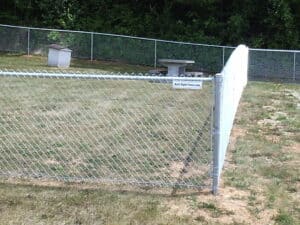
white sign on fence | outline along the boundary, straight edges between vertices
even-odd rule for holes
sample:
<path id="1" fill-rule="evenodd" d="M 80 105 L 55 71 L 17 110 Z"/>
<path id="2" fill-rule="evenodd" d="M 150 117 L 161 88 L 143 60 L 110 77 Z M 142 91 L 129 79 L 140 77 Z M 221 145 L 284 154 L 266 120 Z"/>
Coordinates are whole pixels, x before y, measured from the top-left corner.
<path id="1" fill-rule="evenodd" d="M 203 88 L 202 87 L 202 81 L 194 80 L 185 80 L 173 79 L 173 88 L 176 89 L 191 89 L 195 90 Z"/>

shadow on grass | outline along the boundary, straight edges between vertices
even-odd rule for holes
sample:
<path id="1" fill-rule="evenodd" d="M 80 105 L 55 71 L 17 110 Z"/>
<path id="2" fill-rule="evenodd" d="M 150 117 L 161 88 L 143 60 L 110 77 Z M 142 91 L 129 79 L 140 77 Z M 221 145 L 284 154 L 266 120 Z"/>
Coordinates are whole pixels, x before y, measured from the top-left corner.
<path id="1" fill-rule="evenodd" d="M 30 190 L 38 191 L 48 190 L 65 191 L 74 191 L 78 192 L 82 191 L 87 192 L 112 193 L 126 195 L 149 196 L 160 196 L 165 198 L 174 197 L 196 196 L 201 195 L 211 195 L 211 190 L 205 189 L 176 189 L 176 193 L 172 193 L 174 189 L 170 188 L 165 188 L 144 186 L 133 186 L 121 184 L 92 184 L 84 183 L 68 182 L 48 181 L 26 180 L 15 180 L 9 179 L 9 181 L 4 180 L 0 181 L 0 188 L 13 188 L 17 187 L 26 188 L 30 188 Z"/>

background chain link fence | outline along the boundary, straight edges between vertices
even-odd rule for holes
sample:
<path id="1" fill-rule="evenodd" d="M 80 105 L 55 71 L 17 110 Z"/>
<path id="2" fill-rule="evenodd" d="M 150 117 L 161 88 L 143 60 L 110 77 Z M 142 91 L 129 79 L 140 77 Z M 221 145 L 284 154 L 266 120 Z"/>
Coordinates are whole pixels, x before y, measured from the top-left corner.
<path id="1" fill-rule="evenodd" d="M 129 36 L 100 33 L 47 29 L 20 27 L 4 25 L 0 25 L 0 33 L 1 37 L 0 44 L 0 51 L 7 52 L 13 52 L 27 54 L 33 54 L 46 55 L 48 51 L 48 46 L 54 43 L 63 45 L 72 49 L 72 57 L 94 60 L 107 60 L 120 61 L 132 64 L 145 65 L 152 66 L 156 68 L 158 59 L 162 58 L 183 59 L 190 59 L 196 61 L 189 69 L 210 73 L 216 73 L 222 70 L 223 67 L 234 49 L 233 47 L 225 46 L 199 44 L 133 37 Z M 256 49 L 249 49 L 249 68 L 248 75 L 250 80 L 269 79 L 276 79 L 296 82 L 300 80 L 300 51 Z"/>
<path id="2" fill-rule="evenodd" d="M 249 52 L 249 68 L 248 75 L 250 79 L 273 79 L 284 80 L 294 82 L 292 81 L 300 82 L 300 51 L 269 50 L 261 49 L 251 49 Z"/>
<path id="3" fill-rule="evenodd" d="M 203 81 L 202 90 L 174 89 L 172 85 L 172 77 L 157 77 L 118 75 L 96 74 L 92 75 L 75 73 L 59 74 L 44 72 L 18 72 L 1 70 L 0 78 L 0 174 L 7 177 L 48 179 L 64 181 L 108 182 L 160 186 L 185 187 L 211 187 L 212 159 L 212 115 L 214 95 L 213 91 L 212 78 L 176 78 Z"/>
<path id="4" fill-rule="evenodd" d="M 9 26 L 7 25 L 0 25 L 0 33 L 1 37 L 0 44 L 0 51 L 7 52 L 16 52 L 31 55 L 29 54 L 47 55 L 49 45 L 54 43 L 62 45 L 72 49 L 72 57 L 94 60 L 106 60 L 121 61 L 127 63 L 157 67 L 157 61 L 161 58 L 184 59 L 190 59 L 196 61 L 190 69 L 212 73 L 219 72 L 221 70 L 234 48 L 221 46 L 169 41 L 154 39 L 141 38 L 122 35 L 117 35 L 102 33 L 59 30 Z"/>

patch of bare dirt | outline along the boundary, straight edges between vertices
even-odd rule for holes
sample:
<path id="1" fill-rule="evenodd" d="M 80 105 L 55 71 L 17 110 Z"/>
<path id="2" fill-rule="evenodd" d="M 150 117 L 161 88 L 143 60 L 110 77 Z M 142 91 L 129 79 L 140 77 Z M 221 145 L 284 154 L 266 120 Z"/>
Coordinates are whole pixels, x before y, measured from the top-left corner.
<path id="1" fill-rule="evenodd" d="M 184 162 L 172 162 L 169 169 L 170 169 L 171 173 L 170 171 L 170 176 L 173 178 L 178 178 L 180 175 L 184 167 Z"/>
<path id="2" fill-rule="evenodd" d="M 276 108 L 273 106 L 267 105 L 268 106 L 263 106 L 263 109 L 268 110 L 266 111 L 270 112 L 276 111 Z"/>
<path id="3" fill-rule="evenodd" d="M 242 101 L 241 103 L 240 101 L 239 108 L 250 107 L 251 105 L 251 103 L 250 102 Z"/>
<path id="4" fill-rule="evenodd" d="M 293 90 L 288 90 L 289 93 L 295 98 L 299 101 L 300 101 L 300 92 Z"/>
<path id="5" fill-rule="evenodd" d="M 179 217 L 186 216 L 190 216 L 193 214 L 193 210 L 190 206 L 189 200 L 183 199 L 180 201 L 173 200 L 169 200 L 163 204 L 168 208 L 167 214 L 179 216 Z"/>
<path id="6" fill-rule="evenodd" d="M 252 213 L 248 204 L 248 199 L 251 194 L 247 191 L 239 190 L 235 188 L 231 187 L 226 187 L 224 188 L 220 188 L 219 194 L 218 196 L 214 196 L 210 194 L 201 194 L 194 198 L 188 198 L 172 199 L 170 202 L 169 200 L 164 203 L 168 209 L 167 214 L 179 216 L 186 216 L 194 218 L 203 218 L 206 222 L 211 223 L 231 224 L 235 222 L 245 224 L 262 225 L 273 224 L 272 218 L 277 214 L 276 210 L 270 209 L 265 209 L 264 200 L 260 200 L 258 205 L 254 206 L 260 210 L 256 214 Z M 210 207 L 206 207 L 208 203 Z"/>
<path id="7" fill-rule="evenodd" d="M 288 164 L 290 166 L 295 166 L 297 168 L 300 164 L 300 143 L 297 142 L 292 144 L 288 146 L 285 146 L 283 149 L 283 150 L 285 153 L 289 153 L 292 157 L 292 158 L 284 163 Z M 299 181 L 298 183 L 300 183 Z"/>
<path id="8" fill-rule="evenodd" d="M 276 120 L 280 118 L 281 117 L 288 117 L 287 113 L 278 111 L 279 112 L 274 112 L 274 113 L 271 117 L 271 119 Z"/>
<path id="9" fill-rule="evenodd" d="M 280 100 L 275 99 L 271 99 L 271 104 L 274 105 L 278 105 L 278 106 L 282 104 Z"/>
<path id="10" fill-rule="evenodd" d="M 164 202 L 168 209 L 167 213 L 179 216 L 188 216 L 194 218 L 200 218 L 208 223 L 213 223 L 228 224 L 235 223 L 259 225 L 270 225 L 275 223 L 274 218 L 278 213 L 276 209 L 269 208 L 266 204 L 268 202 L 265 196 L 263 187 L 255 186 L 255 195 L 253 198 L 251 191 L 238 189 L 233 187 L 222 187 L 222 183 L 218 195 L 214 196 L 210 194 L 201 194 L 196 197 L 190 199 L 186 197 L 170 200 L 172 201 Z M 288 117 L 287 113 L 278 111 L 276 106 L 280 106 L 281 102 L 280 100 L 271 100 L 271 105 L 263 106 L 264 110 L 270 113 L 270 117 L 257 121 L 261 128 L 281 128 L 281 118 Z M 231 161 L 231 151 L 235 146 L 238 138 L 242 138 L 247 135 L 247 129 L 235 125 L 232 131 L 230 141 L 229 150 L 227 154 L 227 162 L 224 163 L 226 167 L 233 167 L 236 165 L 230 163 Z M 286 147 L 285 146 L 286 151 L 293 154 L 300 154 L 300 143 L 295 143 Z M 272 134 L 266 134 L 265 139 L 273 143 L 279 143 L 281 136 Z M 212 208 L 203 207 L 204 202 L 212 204 Z M 299 192 L 295 192 L 292 197 L 299 200 Z M 294 134 L 286 132 L 286 133 L 281 134 L 289 136 Z M 300 182 L 296 184 L 297 191 L 299 190 Z M 271 180 L 267 180 L 259 183 L 267 183 Z M 265 178 L 259 177 L 256 178 L 260 180 Z M 298 97 L 298 94 L 296 99 L 300 99 L 300 93 Z"/>
<path id="11" fill-rule="evenodd" d="M 231 134 L 230 139 L 229 149 L 231 149 L 235 146 L 236 142 L 239 137 L 243 137 L 246 136 L 247 132 L 247 130 L 243 128 L 236 125 L 235 125 L 232 130 Z"/>
<path id="12" fill-rule="evenodd" d="M 292 143 L 294 144 L 285 147 L 284 150 L 289 152 L 292 153 L 296 154 L 300 154 L 300 143 Z"/>
<path id="13" fill-rule="evenodd" d="M 48 159 L 44 161 L 45 164 L 50 165 L 58 165 L 59 163 L 59 162 L 53 159 Z"/>
<path id="14" fill-rule="evenodd" d="M 269 118 L 262 119 L 257 122 L 258 126 L 265 132 L 264 136 L 266 140 L 271 142 L 274 143 L 279 143 L 281 139 L 280 136 L 282 135 L 288 137 L 294 136 L 294 133 L 288 132 L 287 133 L 286 128 L 283 124 L 282 121 L 289 117 L 287 113 L 279 111 L 273 112 L 274 111 L 270 112 Z M 268 132 L 270 129 L 273 130 L 277 131 L 277 134 Z"/>
<path id="15" fill-rule="evenodd" d="M 209 165 L 204 165 L 202 166 L 196 166 L 198 167 L 193 166 L 189 167 L 185 172 L 183 175 L 183 178 L 188 178 L 201 175 L 207 174 L 209 173 L 209 169 L 210 169 Z"/>
<path id="16" fill-rule="evenodd" d="M 229 168 L 234 168 L 235 166 L 235 164 L 228 163 L 232 161 L 232 151 L 235 147 L 236 143 L 239 137 L 240 138 L 241 138 L 247 135 L 247 130 L 239 126 L 235 125 L 234 125 L 232 129 L 230 139 L 227 153 L 226 158 L 224 164 L 224 169 Z"/>
<path id="17" fill-rule="evenodd" d="M 280 122 L 281 121 L 277 121 L 273 119 L 264 119 L 260 120 L 256 123 L 261 126 L 265 126 L 276 127 Z"/>
<path id="18" fill-rule="evenodd" d="M 172 162 L 170 165 L 168 169 L 169 173 L 172 178 L 189 178 L 195 176 L 203 175 L 208 173 L 209 167 L 208 165 L 198 166 L 198 165 L 196 166 L 192 163 L 185 165 L 185 163 L 181 161 L 182 162 Z"/>
<path id="19" fill-rule="evenodd" d="M 300 109 L 300 92 L 295 90 L 286 90 L 289 94 L 290 95 L 297 99 L 298 100 L 297 107 L 296 105 L 297 109 Z"/>
<path id="20" fill-rule="evenodd" d="M 181 216 L 188 216 L 195 219 L 200 218 L 208 223 L 217 223 L 226 224 L 237 223 L 259 225 L 265 225 L 274 224 L 273 219 L 277 212 L 273 209 L 265 209 L 264 202 L 266 201 L 262 195 L 256 197 L 257 205 L 254 206 L 260 210 L 256 214 L 251 211 L 251 206 L 248 205 L 249 201 L 250 191 L 242 190 L 232 187 L 222 187 L 222 183 L 217 196 L 210 195 L 210 192 L 205 193 L 201 193 L 194 198 L 181 197 L 183 198 L 169 200 L 164 203 L 168 209 L 167 213 L 172 215 Z M 230 153 L 230 149 L 234 149 L 237 139 L 247 135 L 247 130 L 238 126 L 234 126 L 231 135 L 229 149 L 227 157 L 230 163 L 231 154 Z M 173 165 L 173 169 L 178 170 L 181 165 Z M 206 207 L 202 204 L 210 204 L 211 208 Z M 235 166 L 227 162 L 227 167 Z"/>
<path id="21" fill-rule="evenodd" d="M 275 144 L 280 143 L 280 136 L 276 135 L 265 135 L 265 139 L 270 142 Z"/>

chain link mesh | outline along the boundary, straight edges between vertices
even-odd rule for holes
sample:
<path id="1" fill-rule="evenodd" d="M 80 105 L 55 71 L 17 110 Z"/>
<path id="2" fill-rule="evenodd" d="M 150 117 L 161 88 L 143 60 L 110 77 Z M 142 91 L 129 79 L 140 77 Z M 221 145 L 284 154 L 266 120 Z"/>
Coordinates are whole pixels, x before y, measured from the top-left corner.
<path id="1" fill-rule="evenodd" d="M 94 41 L 93 52 L 93 57 L 96 59 L 112 60 L 116 61 L 116 60 L 124 62 L 133 64 L 146 65 L 154 65 L 155 46 L 155 42 L 151 40 L 138 39 L 134 38 L 114 36 L 110 36 L 98 34 L 93 34 Z"/>
<path id="2" fill-rule="evenodd" d="M 113 75 L 103 79 L 70 78 L 63 74 L 34 77 L 24 73 L 11 73 L 14 75 L 0 75 L 0 175 L 12 177 L 50 179 L 66 181 L 111 182 L 159 186 L 198 187 L 206 187 L 211 185 L 211 169 L 212 153 L 211 140 L 212 136 L 211 129 L 213 98 L 212 82 L 204 82 L 202 90 L 181 90 L 172 88 L 172 81 L 161 78 L 155 80 L 125 79 L 119 80 Z"/>
<path id="3" fill-rule="evenodd" d="M 295 61 L 295 75 L 294 77 L 297 82 L 300 82 L 300 52 L 296 52 L 298 53 L 294 53 Z"/>
<path id="4" fill-rule="evenodd" d="M 87 33 L 69 32 L 45 30 L 39 30 L 33 29 L 35 30 L 30 30 L 30 40 L 29 44 L 30 54 L 47 55 L 48 51 L 49 45 L 54 44 L 53 43 L 68 47 L 68 48 L 72 49 L 72 56 L 76 58 L 86 58 L 86 59 L 90 58 L 91 42 L 91 35 Z"/>
<path id="5" fill-rule="evenodd" d="M 24 28 L 18 28 L 10 27 L 0 26 L 0 51 L 5 52 L 21 53 L 22 54 L 27 53 L 27 44 L 28 34 L 28 30 Z"/>
<path id="6" fill-rule="evenodd" d="M 250 79 L 274 79 L 291 80 L 295 80 L 296 72 L 295 69 L 299 69 L 294 67 L 294 62 L 295 64 L 294 58 L 295 52 L 275 51 L 271 51 L 257 50 L 251 49 L 249 53 L 249 68 L 248 75 Z"/>
<path id="7" fill-rule="evenodd" d="M 223 49 L 220 45 L 219 47 L 213 46 L 207 46 L 188 43 L 183 43 L 163 41 L 157 41 L 157 58 L 184 59 L 192 59 L 196 63 L 189 67 L 195 70 L 207 72 L 218 72 L 222 70 L 223 64 Z"/>
<path id="8" fill-rule="evenodd" d="M 68 31 L 49 29 L 29 28 L 4 25 L 0 25 L 0 33 L 1 37 L 0 44 L 0 51 L 45 55 L 47 54 L 49 45 L 54 43 L 63 45 L 72 49 L 72 56 L 76 58 L 97 59 L 119 61 L 128 63 L 141 65 L 156 66 L 158 59 L 162 58 L 185 59 L 195 60 L 195 63 L 190 69 L 203 72 L 214 73 L 220 72 L 234 49 L 233 47 L 198 44 L 182 42 L 167 41 L 154 39 L 141 38 L 119 35 L 73 31 Z M 277 79 L 291 81 L 296 81 L 300 80 L 300 60 L 299 51 L 272 50 L 256 49 L 249 49 L 249 69 L 248 73 L 249 79 Z"/>
<path id="9" fill-rule="evenodd" d="M 128 36 L 98 33 L 60 30 L 31 28 L 23 28 L 0 25 L 0 33 L 3 38 L 0 41 L 0 51 L 9 52 L 28 53 L 30 54 L 47 55 L 50 44 L 59 44 L 72 49 L 72 56 L 76 58 L 84 58 L 119 61 L 132 64 L 156 66 L 158 59 L 163 58 L 190 59 L 196 61 L 191 69 L 207 72 L 218 72 L 222 69 L 224 62 L 230 55 L 224 54 L 225 50 L 233 50 L 230 47 L 226 48 L 221 46 L 217 46 L 178 42 L 132 37 Z"/>

